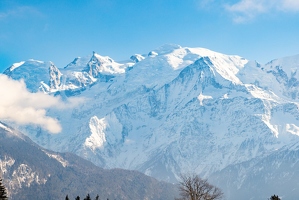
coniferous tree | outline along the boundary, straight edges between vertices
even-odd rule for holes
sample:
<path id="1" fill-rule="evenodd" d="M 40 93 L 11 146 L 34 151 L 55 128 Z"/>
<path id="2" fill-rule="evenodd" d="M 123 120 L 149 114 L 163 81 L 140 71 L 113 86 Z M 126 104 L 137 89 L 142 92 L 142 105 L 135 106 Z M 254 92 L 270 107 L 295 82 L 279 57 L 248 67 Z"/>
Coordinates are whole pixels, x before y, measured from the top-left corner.
<path id="1" fill-rule="evenodd" d="M 2 180 L 0 177 L 0 200 L 7 200 L 8 199 L 6 191 L 6 187 L 5 189 L 4 185 L 2 185 Z"/>
<path id="2" fill-rule="evenodd" d="M 273 194 L 275 195 L 271 196 L 269 200 L 281 200 L 278 195 Z"/>
<path id="3" fill-rule="evenodd" d="M 100 200 L 99 197 L 99 195 L 97 195 L 95 199 L 96 200 Z"/>
<path id="4" fill-rule="evenodd" d="M 74 199 L 76 200 L 80 200 L 80 197 L 78 196 Z"/>
<path id="5" fill-rule="evenodd" d="M 85 200 L 91 200 L 91 198 L 89 194 L 86 196 L 87 197 L 83 199 Z"/>
<path id="6" fill-rule="evenodd" d="M 66 194 L 65 200 L 69 200 L 68 194 L 67 196 Z"/>

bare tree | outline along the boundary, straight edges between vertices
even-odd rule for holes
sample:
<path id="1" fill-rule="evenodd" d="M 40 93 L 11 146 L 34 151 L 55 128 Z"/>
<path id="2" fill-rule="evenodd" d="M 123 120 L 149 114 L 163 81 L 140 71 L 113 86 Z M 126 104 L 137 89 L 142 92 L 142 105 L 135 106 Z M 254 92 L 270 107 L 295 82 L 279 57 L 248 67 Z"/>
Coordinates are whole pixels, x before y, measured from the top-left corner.
<path id="1" fill-rule="evenodd" d="M 180 196 L 182 197 L 176 200 L 218 200 L 223 198 L 223 194 L 221 190 L 218 188 L 208 183 L 209 182 L 205 179 L 201 179 L 198 175 L 181 175 L 181 180 L 179 184 Z"/>

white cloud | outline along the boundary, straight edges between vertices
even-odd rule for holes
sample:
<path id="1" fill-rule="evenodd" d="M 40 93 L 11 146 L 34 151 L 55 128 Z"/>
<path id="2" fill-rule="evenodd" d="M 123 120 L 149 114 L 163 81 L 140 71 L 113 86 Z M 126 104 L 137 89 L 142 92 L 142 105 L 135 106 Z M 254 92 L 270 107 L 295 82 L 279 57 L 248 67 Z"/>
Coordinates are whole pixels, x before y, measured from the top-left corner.
<path id="1" fill-rule="evenodd" d="M 84 100 L 78 98 L 72 99 L 66 103 L 62 102 L 60 98 L 51 96 L 41 93 L 30 93 L 26 88 L 24 81 L 18 81 L 10 79 L 5 75 L 0 75 L 0 92 L 1 96 L 0 101 L 0 120 L 6 120 L 15 122 L 19 124 L 34 124 L 38 125 L 52 133 L 57 133 L 61 132 L 62 128 L 57 119 L 52 118 L 46 115 L 46 108 L 54 107 L 59 108 L 64 108 L 69 107 L 82 102 Z"/>
<path id="2" fill-rule="evenodd" d="M 282 0 L 282 8 L 287 11 L 299 11 L 299 1 L 297 0 Z"/>
<path id="3" fill-rule="evenodd" d="M 261 14 L 277 11 L 286 11 L 284 12 L 295 11 L 295 12 L 299 11 L 299 1 L 297 0 L 240 0 L 240 1 L 232 5 L 227 5 L 225 6 L 226 10 L 232 13 L 233 15 L 233 19 L 236 23 L 240 23 L 248 21 L 253 19 L 257 16 Z"/>
<path id="4" fill-rule="evenodd" d="M 256 16 L 262 13 L 266 13 L 269 8 L 269 4 L 268 6 L 264 3 L 267 1 L 263 0 L 242 0 L 237 3 L 232 5 L 226 5 L 226 9 L 230 12 L 233 13 L 233 19 L 236 23 L 240 23 L 245 22 L 252 19 Z M 271 4 L 275 1 L 276 0 L 273 0 Z"/>

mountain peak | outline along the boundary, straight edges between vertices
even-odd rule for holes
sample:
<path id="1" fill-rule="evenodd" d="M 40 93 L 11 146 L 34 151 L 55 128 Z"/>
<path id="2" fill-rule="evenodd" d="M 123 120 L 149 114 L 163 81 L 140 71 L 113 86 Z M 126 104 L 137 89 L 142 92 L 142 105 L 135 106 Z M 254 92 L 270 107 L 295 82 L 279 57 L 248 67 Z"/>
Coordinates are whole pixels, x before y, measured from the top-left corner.
<path id="1" fill-rule="evenodd" d="M 107 63 L 113 63 L 114 61 L 113 59 L 108 56 L 102 56 L 94 51 L 93 50 L 93 54 L 90 60 L 90 62 L 94 62 Z"/>
<path id="2" fill-rule="evenodd" d="M 91 76 L 95 78 L 96 78 L 102 75 L 110 75 L 121 74 L 125 73 L 126 65 L 115 62 L 114 60 L 107 56 L 102 56 L 94 52 L 93 53 L 93 54 L 86 66 L 85 71 Z"/>
<path id="3" fill-rule="evenodd" d="M 145 59 L 145 57 L 139 54 L 135 54 L 131 56 L 130 59 L 136 63 L 141 61 Z"/>
<path id="4" fill-rule="evenodd" d="M 165 44 L 159 47 L 154 50 L 153 51 L 157 52 L 159 55 L 166 54 L 173 52 L 174 50 L 182 48 L 180 45 L 174 44 Z"/>

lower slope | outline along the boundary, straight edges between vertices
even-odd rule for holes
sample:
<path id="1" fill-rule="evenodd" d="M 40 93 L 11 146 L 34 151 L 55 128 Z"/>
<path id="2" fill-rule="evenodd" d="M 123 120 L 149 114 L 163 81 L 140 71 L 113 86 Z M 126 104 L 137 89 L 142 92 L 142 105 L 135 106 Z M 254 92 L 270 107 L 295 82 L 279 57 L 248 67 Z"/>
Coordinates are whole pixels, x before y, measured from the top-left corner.
<path id="1" fill-rule="evenodd" d="M 222 170 L 210 176 L 210 181 L 220 186 L 225 194 L 227 199 L 244 199 L 244 197 L 249 197 L 246 199 L 267 199 L 274 194 L 278 194 L 283 200 L 289 200 L 298 199 L 299 189 L 299 184 L 298 180 L 299 176 L 299 145 L 297 144 L 290 146 L 286 146 L 278 150 L 272 152 L 267 155 L 234 165 L 229 166 Z"/>
<path id="2" fill-rule="evenodd" d="M 4 124 L 0 122 L 0 164 L 1 174 L 11 199 L 63 199 L 68 194 L 69 198 L 73 199 L 78 195 L 84 198 L 88 193 L 94 198 L 98 193 L 101 199 L 174 199 L 177 189 L 174 185 L 158 181 L 139 172 L 119 169 L 106 170 L 95 166 L 92 163 L 70 153 L 58 153 L 46 150 L 33 143 L 29 138 L 8 127 Z"/>

